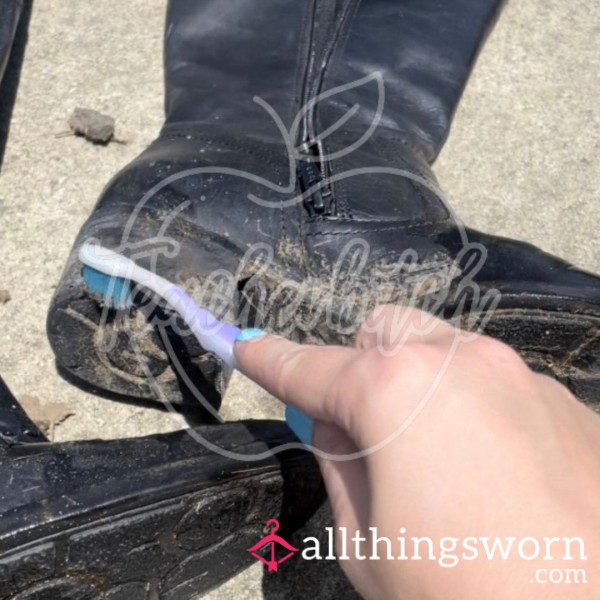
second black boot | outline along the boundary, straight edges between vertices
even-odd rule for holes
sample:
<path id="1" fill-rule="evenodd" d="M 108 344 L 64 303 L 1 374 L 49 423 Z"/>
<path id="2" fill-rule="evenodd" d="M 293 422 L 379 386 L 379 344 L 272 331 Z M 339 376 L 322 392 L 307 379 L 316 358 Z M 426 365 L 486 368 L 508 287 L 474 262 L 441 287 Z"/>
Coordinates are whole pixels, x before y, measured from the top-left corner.
<path id="1" fill-rule="evenodd" d="M 252 0 L 241 2 L 170 0 L 165 35 L 166 123 L 158 139 L 110 182 L 76 240 L 47 317 L 49 337 L 61 369 L 86 387 L 148 399 L 163 393 L 178 403 L 196 395 L 216 405 L 228 375 L 161 303 L 140 290 L 133 309 L 116 310 L 89 292 L 82 278 L 76 250 L 92 237 L 188 289 L 200 304 L 243 326 L 256 325 L 298 339 L 345 344 L 367 311 L 380 302 L 410 302 L 472 328 L 484 325 L 486 332 L 513 345 L 533 367 L 559 378 L 584 400 L 596 399 L 600 390 L 600 280 L 526 243 L 483 234 L 463 227 L 440 196 L 430 167 L 446 138 L 456 106 L 480 48 L 499 11 L 501 0 Z"/>
<path id="2" fill-rule="evenodd" d="M 313 518 L 326 497 L 317 464 L 309 452 L 281 447 L 296 440 L 285 424 L 275 421 L 240 422 L 135 438 L 50 443 L 29 419 L 0 377 L 0 476 L 3 483 L 0 493 L 0 600 L 28 599 L 33 600 L 190 600 L 222 583 L 255 561 L 247 550 L 265 535 L 265 521 L 275 518 L 281 523 L 281 535 L 287 536 L 302 526 L 319 527 Z M 328 564 L 321 564 L 320 575 L 333 574 Z M 342 587 L 344 578 L 334 568 L 333 575 Z"/>

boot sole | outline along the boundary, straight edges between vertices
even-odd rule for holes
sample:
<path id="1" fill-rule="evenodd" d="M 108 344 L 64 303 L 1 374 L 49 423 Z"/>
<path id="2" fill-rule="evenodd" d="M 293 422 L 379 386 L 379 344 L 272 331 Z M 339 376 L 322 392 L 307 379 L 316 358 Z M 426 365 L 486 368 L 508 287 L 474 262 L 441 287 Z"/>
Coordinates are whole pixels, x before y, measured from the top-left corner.
<path id="1" fill-rule="evenodd" d="M 498 310 L 485 328 L 485 333 L 502 341 L 516 349 L 531 368 L 536 371 L 553 377 L 570 389 L 574 395 L 596 410 L 600 410 L 600 318 L 590 315 L 562 312 L 553 312 L 541 310 L 521 309 L 523 310 Z"/>
<path id="2" fill-rule="evenodd" d="M 324 501 L 325 495 L 316 463 L 310 454 L 295 449 L 254 462 L 226 458 L 206 449 L 184 431 L 150 438 L 56 444 L 31 444 L 9 448 L 4 454 L 1 469 L 4 481 L 9 483 L 0 524 L 0 598 L 26 600 L 188 600 L 219 585 L 254 562 L 247 550 L 263 537 L 266 520 L 279 519 L 284 537 L 305 523 Z M 214 444 L 240 454 L 259 453 L 295 439 L 282 422 L 252 422 L 200 428 L 196 430 Z"/>
<path id="3" fill-rule="evenodd" d="M 480 321 L 475 322 L 476 329 L 509 345 L 516 350 L 533 370 L 551 376 L 569 388 L 575 396 L 595 410 L 600 411 L 600 317 L 597 313 L 597 307 L 575 300 L 519 296 L 514 298 L 507 296 L 502 298 L 499 308 L 495 309 L 490 319 L 482 327 Z M 347 345 L 352 343 L 352 335 L 332 335 L 332 330 L 326 325 L 315 327 L 310 335 L 286 332 L 290 337 L 301 341 L 335 343 Z M 267 327 L 277 331 L 277 324 L 282 321 L 281 314 L 277 311 L 266 317 Z M 457 325 L 469 330 L 468 320 L 464 316 L 458 318 Z M 449 318 L 456 314 L 455 307 L 449 306 L 444 309 Z M 343 323 L 344 315 L 338 314 L 333 318 Z M 255 303 L 256 298 L 245 298 L 249 304 Z M 300 310 L 298 304 L 293 309 Z"/>

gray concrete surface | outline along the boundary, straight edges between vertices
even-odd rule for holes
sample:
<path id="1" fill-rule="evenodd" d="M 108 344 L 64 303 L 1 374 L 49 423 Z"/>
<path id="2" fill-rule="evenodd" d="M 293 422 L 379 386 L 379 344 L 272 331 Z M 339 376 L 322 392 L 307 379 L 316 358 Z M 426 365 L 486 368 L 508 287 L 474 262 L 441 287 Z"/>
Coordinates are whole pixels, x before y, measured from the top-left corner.
<path id="1" fill-rule="evenodd" d="M 132 436 L 182 427 L 179 419 L 151 409 L 135 408 L 86 395 L 58 378 L 45 333 L 45 313 L 72 241 L 107 180 L 150 142 L 161 126 L 162 102 L 161 44 L 164 7 L 163 0 L 98 0 L 38 0 L 34 6 L 24 67 L 0 181 L 0 289 L 8 289 L 13 299 L 0 306 L 0 372 L 17 396 L 35 395 L 44 402 L 66 402 L 76 413 L 55 429 L 56 440 Z M 469 225 L 490 232 L 527 240 L 590 270 L 600 271 L 599 239 L 600 205 L 595 198 L 600 187 L 600 4 L 595 0 L 523 0 L 510 2 L 483 52 L 458 113 L 451 136 L 437 164 L 437 174 L 455 209 Z M 115 115 L 120 133 L 132 139 L 128 145 L 94 146 L 76 137 L 54 137 L 65 129 L 69 113 L 79 104 Z M 233 383 L 224 406 L 227 418 L 260 414 L 263 403 L 260 394 L 240 378 Z M 258 565 L 207 596 L 212 599 L 261 599 L 261 570 Z"/>

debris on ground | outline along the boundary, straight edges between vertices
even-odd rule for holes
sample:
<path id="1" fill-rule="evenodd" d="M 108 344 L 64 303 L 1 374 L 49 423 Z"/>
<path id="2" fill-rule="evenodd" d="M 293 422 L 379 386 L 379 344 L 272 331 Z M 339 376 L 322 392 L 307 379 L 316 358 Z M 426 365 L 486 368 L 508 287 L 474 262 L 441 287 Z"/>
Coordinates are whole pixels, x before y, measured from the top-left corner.
<path id="1" fill-rule="evenodd" d="M 99 144 L 107 144 L 112 141 L 120 143 L 126 143 L 126 141 L 115 138 L 115 118 L 92 109 L 77 107 L 69 118 L 68 125 L 74 134 L 83 137 L 87 140 Z"/>
<path id="2" fill-rule="evenodd" d="M 0 289 L 0 304 L 4 304 L 10 301 L 11 299 L 11 295 L 9 291 L 5 289 Z"/>
<path id="3" fill-rule="evenodd" d="M 54 441 L 54 436 L 55 428 L 67 419 L 75 414 L 72 407 L 66 403 L 56 402 L 42 404 L 38 397 L 33 395 L 24 395 L 19 398 L 19 402 L 29 417 L 49 439 L 50 441 Z"/>

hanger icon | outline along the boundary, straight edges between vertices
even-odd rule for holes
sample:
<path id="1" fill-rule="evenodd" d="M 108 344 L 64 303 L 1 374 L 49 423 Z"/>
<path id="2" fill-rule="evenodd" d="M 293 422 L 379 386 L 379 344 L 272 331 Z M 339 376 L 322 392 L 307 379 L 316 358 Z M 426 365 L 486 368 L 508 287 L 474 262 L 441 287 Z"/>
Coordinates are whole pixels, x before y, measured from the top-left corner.
<path id="1" fill-rule="evenodd" d="M 275 519 L 271 519 L 266 522 L 266 528 L 273 527 L 270 533 L 259 541 L 257 544 L 247 549 L 256 559 L 268 566 L 268 572 L 278 572 L 278 566 L 285 561 L 294 555 L 299 549 L 293 547 L 281 537 L 276 534 L 280 526 L 279 522 Z M 256 552 L 267 545 L 271 544 L 270 560 L 266 559 Z M 283 558 L 276 559 L 275 554 L 276 544 L 289 551 Z"/>

